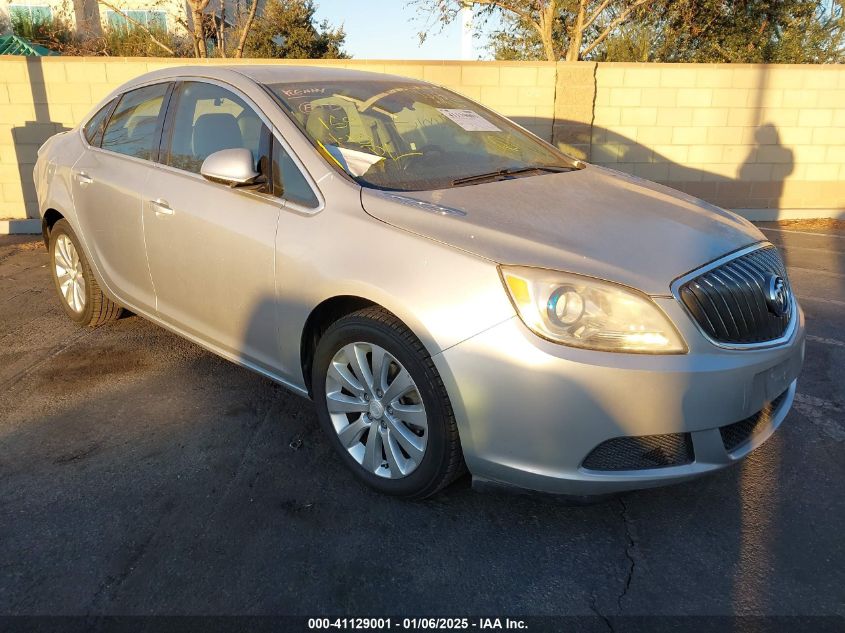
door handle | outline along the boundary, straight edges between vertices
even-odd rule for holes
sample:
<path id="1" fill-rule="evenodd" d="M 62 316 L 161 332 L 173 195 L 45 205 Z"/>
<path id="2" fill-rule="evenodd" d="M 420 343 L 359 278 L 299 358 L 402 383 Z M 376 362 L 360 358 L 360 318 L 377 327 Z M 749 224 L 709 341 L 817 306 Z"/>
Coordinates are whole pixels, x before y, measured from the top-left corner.
<path id="1" fill-rule="evenodd" d="M 151 200 L 150 203 L 156 215 L 173 215 L 174 211 L 165 200 L 159 198 L 155 200 Z"/>
<path id="2" fill-rule="evenodd" d="M 78 181 L 81 186 L 86 186 L 93 183 L 95 181 L 84 172 L 80 171 L 76 175 Z"/>

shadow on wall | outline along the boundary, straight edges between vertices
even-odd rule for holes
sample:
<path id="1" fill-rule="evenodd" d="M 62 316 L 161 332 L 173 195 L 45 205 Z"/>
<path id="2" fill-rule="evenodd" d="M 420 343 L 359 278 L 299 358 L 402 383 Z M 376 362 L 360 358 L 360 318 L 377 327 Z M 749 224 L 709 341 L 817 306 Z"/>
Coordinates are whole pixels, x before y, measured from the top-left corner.
<path id="1" fill-rule="evenodd" d="M 23 125 L 12 128 L 12 135 L 18 167 L 22 197 L 21 202 L 25 207 L 27 218 L 38 218 L 37 200 L 33 176 L 33 171 L 39 147 L 54 134 L 70 130 L 61 124 L 51 120 L 41 59 L 37 57 L 26 58 L 27 75 L 31 92 L 34 114 L 34 120 L 25 121 Z"/>
<path id="2" fill-rule="evenodd" d="M 735 178 L 678 163 L 645 145 L 611 130 L 564 120 L 551 121 L 545 118 L 527 117 L 513 117 L 516 122 L 531 130 L 563 129 L 570 133 L 557 134 L 556 143 L 562 150 L 593 163 L 642 177 L 682 191 L 716 205 L 730 209 L 781 209 L 785 179 L 795 170 L 793 150 L 782 145 L 777 127 L 770 123 L 761 124 L 754 133 L 754 144 L 737 170 Z"/>
<path id="3" fill-rule="evenodd" d="M 768 123 L 757 127 L 754 136 L 755 145 L 751 150 L 738 172 L 738 181 L 752 183 L 752 190 L 759 174 L 760 160 L 764 155 L 767 163 L 771 163 L 771 179 L 766 184 L 769 198 L 774 201 L 775 208 L 782 197 L 785 179 L 794 171 L 794 154 L 792 150 L 781 145 L 779 133 L 775 125 Z"/>

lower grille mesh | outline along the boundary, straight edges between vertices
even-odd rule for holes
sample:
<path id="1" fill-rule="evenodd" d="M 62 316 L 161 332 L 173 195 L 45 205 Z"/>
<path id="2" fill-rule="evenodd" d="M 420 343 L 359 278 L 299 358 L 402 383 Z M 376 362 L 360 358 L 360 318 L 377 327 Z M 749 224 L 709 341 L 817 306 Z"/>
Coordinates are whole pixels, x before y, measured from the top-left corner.
<path id="1" fill-rule="evenodd" d="M 692 463 L 694 456 L 690 433 L 621 437 L 608 440 L 595 447 L 583 462 L 583 467 L 591 470 L 614 471 L 648 469 L 682 465 Z"/>
<path id="2" fill-rule="evenodd" d="M 617 471 L 650 469 L 684 465 L 692 463 L 695 457 L 690 433 L 677 433 L 645 436 L 634 436 L 613 438 L 601 443 L 591 451 L 582 464 L 585 469 L 600 471 Z M 738 422 L 718 428 L 726 450 L 732 452 L 747 442 L 764 426 L 771 420 L 771 414 L 778 409 L 788 394 L 788 390 L 782 393 L 760 411 Z"/>
<path id="3" fill-rule="evenodd" d="M 768 423 L 771 417 L 771 413 L 778 408 L 786 396 L 787 392 L 785 391 L 760 411 L 740 421 L 720 428 L 720 432 L 726 451 L 731 452 L 751 439 L 761 427 Z"/>

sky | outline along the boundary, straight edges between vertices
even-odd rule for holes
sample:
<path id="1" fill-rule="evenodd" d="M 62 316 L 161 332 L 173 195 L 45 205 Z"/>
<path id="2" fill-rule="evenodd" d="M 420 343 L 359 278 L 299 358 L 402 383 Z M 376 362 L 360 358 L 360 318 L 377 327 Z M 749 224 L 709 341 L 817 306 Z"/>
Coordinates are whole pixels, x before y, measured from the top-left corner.
<path id="1" fill-rule="evenodd" d="M 436 32 L 440 27 L 439 23 L 429 34 L 424 45 L 420 46 L 418 34 L 425 26 L 425 21 L 417 18 L 416 8 L 407 4 L 406 0 L 315 0 L 318 20 L 327 19 L 334 26 L 343 25 L 347 34 L 345 51 L 358 59 L 461 59 L 461 25 L 455 22 L 446 27 L 441 34 Z M 483 42 L 476 39 L 475 47 L 476 57 L 486 58 Z"/>

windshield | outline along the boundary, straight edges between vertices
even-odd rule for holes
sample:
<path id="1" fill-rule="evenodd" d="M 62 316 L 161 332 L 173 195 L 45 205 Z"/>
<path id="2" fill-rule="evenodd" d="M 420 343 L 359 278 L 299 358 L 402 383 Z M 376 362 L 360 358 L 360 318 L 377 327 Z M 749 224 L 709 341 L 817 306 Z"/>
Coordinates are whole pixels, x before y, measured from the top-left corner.
<path id="1" fill-rule="evenodd" d="M 465 98 L 435 85 L 385 81 L 348 81 L 271 84 L 267 87 L 317 148 L 333 163 L 363 185 L 377 188 L 403 191 L 435 189 L 484 181 L 483 174 L 494 178 L 536 174 L 575 168 L 575 161 L 496 114 Z"/>

